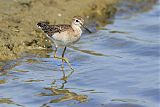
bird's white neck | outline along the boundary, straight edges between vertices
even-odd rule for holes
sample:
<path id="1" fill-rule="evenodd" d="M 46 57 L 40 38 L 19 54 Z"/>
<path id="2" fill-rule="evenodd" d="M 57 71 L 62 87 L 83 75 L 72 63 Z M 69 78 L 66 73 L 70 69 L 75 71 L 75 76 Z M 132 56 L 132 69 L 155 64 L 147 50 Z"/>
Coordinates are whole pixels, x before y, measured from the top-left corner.
<path id="1" fill-rule="evenodd" d="M 81 36 L 82 31 L 80 26 L 76 25 L 73 23 L 71 25 L 75 33 L 80 34 Z"/>

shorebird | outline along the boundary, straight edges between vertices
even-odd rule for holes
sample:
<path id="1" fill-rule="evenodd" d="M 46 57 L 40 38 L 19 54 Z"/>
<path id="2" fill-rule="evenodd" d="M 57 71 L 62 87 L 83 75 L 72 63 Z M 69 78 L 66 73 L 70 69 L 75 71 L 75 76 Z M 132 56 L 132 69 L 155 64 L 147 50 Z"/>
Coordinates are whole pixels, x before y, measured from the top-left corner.
<path id="1" fill-rule="evenodd" d="M 74 70 L 69 62 L 69 60 L 68 59 L 64 57 L 65 52 L 67 47 L 75 43 L 80 39 L 82 32 L 82 31 L 81 27 L 85 28 L 90 34 L 91 32 L 84 24 L 84 19 L 80 16 L 74 16 L 72 19 L 72 21 L 70 25 L 68 24 L 49 25 L 49 23 L 48 22 L 44 22 L 42 21 L 37 23 L 37 25 L 46 35 L 55 45 L 54 56 L 54 58 L 61 59 L 62 61 L 62 67 L 64 63 L 64 60 L 69 66 L 72 70 Z M 56 54 L 57 50 L 59 47 L 63 47 L 64 49 L 61 57 L 57 56 Z"/>

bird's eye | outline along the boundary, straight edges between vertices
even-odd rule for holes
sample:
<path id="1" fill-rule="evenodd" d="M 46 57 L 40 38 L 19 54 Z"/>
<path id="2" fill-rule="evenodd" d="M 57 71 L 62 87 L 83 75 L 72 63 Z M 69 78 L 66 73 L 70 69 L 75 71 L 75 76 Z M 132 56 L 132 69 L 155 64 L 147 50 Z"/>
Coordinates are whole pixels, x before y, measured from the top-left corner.
<path id="1" fill-rule="evenodd" d="M 77 19 L 76 22 L 79 22 Z"/>

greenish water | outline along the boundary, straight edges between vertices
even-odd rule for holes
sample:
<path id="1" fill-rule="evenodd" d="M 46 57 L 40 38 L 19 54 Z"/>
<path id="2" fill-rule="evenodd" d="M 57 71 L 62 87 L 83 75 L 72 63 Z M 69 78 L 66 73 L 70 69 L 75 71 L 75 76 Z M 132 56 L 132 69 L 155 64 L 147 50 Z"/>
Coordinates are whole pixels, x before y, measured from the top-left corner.
<path id="1" fill-rule="evenodd" d="M 6 63 L 0 73 L 0 107 L 16 107 L 20 106 L 25 107 L 158 107 L 160 99 L 159 76 L 159 54 L 160 19 L 159 15 L 160 11 L 160 7 L 158 3 L 151 8 L 145 11 L 138 13 L 134 12 L 137 10 L 131 10 L 131 14 L 123 12 L 127 14 L 122 14 L 122 12 L 117 13 L 111 24 L 92 34 L 84 34 L 79 42 L 71 48 L 67 50 L 66 54 L 75 70 L 73 73 L 66 64 L 63 72 L 61 69 L 61 61 L 53 59 L 53 52 L 44 50 L 38 51 L 39 55 L 32 54 L 16 61 Z M 58 53 L 62 53 L 60 49 Z M 126 7 L 123 4 L 122 7 Z"/>

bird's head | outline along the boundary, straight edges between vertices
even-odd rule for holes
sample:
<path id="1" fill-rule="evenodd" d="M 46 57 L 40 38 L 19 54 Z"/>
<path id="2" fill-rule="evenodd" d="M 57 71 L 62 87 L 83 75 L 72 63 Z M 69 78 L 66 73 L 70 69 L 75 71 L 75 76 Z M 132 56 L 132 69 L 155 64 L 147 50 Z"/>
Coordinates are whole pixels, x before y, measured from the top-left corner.
<path id="1" fill-rule="evenodd" d="M 73 24 L 80 27 L 84 24 L 84 19 L 80 16 L 74 16 L 72 20 L 72 24 Z"/>
<path id="2" fill-rule="evenodd" d="M 90 34 L 91 32 L 84 24 L 84 19 L 80 16 L 74 16 L 72 19 L 72 25 L 75 25 L 81 27 L 81 26 L 86 29 Z"/>

